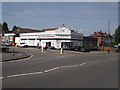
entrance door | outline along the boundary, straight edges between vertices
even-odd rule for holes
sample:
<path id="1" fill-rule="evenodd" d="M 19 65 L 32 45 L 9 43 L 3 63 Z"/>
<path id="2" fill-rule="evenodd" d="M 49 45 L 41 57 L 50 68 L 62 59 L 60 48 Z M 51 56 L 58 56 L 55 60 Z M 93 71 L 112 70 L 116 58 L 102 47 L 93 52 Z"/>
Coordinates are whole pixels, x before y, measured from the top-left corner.
<path id="1" fill-rule="evenodd" d="M 65 49 L 72 49 L 72 47 L 73 43 L 71 42 L 62 42 L 61 46 Z"/>
<path id="2" fill-rule="evenodd" d="M 51 47 L 51 42 L 46 42 L 46 46 L 48 47 Z"/>

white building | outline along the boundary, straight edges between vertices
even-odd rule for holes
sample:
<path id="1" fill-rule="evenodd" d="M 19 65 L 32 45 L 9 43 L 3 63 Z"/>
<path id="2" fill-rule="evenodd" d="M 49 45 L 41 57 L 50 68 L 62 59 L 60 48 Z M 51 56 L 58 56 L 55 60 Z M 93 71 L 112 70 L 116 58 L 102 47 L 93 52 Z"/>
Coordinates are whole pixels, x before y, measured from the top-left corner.
<path id="1" fill-rule="evenodd" d="M 62 47 L 68 49 L 73 48 L 73 47 L 78 45 L 82 46 L 83 34 L 78 33 L 75 31 L 68 28 L 63 25 L 64 26 L 59 27 L 61 28 L 44 29 L 43 28 L 42 32 L 26 33 L 22 33 L 21 32 L 20 37 L 16 37 L 15 39 L 15 43 L 17 43 L 17 45 L 20 45 L 20 43 L 24 43 L 29 46 L 38 46 L 47 47 L 45 46 L 49 47 L 53 47 L 57 49 L 60 49 Z"/>
<path id="2" fill-rule="evenodd" d="M 2 39 L 2 42 L 6 42 L 13 43 L 14 41 L 14 39 L 15 33 L 4 33 L 4 37 L 3 35 L 1 39 Z"/>

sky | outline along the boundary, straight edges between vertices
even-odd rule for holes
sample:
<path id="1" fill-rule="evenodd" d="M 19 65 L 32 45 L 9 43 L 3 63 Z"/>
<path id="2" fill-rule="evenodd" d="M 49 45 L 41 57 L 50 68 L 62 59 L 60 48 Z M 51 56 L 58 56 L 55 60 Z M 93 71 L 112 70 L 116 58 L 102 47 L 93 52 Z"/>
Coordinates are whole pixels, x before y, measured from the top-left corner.
<path id="1" fill-rule="evenodd" d="M 0 1 L 0 22 L 2 22 L 2 3 Z"/>
<path id="2" fill-rule="evenodd" d="M 112 33 L 113 34 L 118 25 L 118 2 L 2 2 L 2 21 L 5 22 L 3 21 L 7 22 L 10 29 L 15 25 L 24 28 L 37 29 L 39 30 L 47 28 L 58 28 L 63 24 L 65 24 L 65 26 L 71 29 L 76 30 L 80 33 L 83 33 L 84 36 L 89 35 L 93 33 L 94 32 L 102 30 L 103 32 L 107 32 L 108 30 L 108 20 L 110 20 L 110 33 Z"/>
<path id="3" fill-rule="evenodd" d="M 119 2 L 119 0 L 0 0 L 3 2 Z"/>

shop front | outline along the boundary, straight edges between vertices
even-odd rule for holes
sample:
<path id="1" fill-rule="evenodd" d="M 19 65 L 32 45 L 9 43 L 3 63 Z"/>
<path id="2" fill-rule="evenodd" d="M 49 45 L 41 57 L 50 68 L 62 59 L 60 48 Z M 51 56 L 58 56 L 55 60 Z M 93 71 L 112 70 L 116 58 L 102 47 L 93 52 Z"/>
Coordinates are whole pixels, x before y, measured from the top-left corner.
<path id="1" fill-rule="evenodd" d="M 25 43 L 29 45 L 27 46 L 31 45 L 32 42 L 33 43 L 35 44 L 32 44 L 33 45 L 41 47 L 46 47 L 50 48 L 52 47 L 58 49 L 62 48 L 67 49 L 71 49 L 75 46 L 82 46 L 82 44 L 83 34 L 78 33 L 75 31 L 65 27 L 66 26 L 61 26 L 60 28 L 50 29 L 44 29 L 43 31 L 35 33 L 36 32 L 32 33 L 21 33 L 19 38 L 19 42 L 23 41 L 21 40 L 23 39 L 28 41 L 25 42 L 29 42 L 29 40 L 31 40 L 31 43 L 29 43 Z"/>

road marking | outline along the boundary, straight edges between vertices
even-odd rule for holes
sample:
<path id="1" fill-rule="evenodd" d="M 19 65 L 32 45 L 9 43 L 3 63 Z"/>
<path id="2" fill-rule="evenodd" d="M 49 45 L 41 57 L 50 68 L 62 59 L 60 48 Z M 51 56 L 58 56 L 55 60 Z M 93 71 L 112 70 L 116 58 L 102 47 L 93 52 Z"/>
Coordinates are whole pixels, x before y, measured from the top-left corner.
<path id="1" fill-rule="evenodd" d="M 46 74 L 46 72 L 50 72 L 58 69 L 63 68 L 75 67 L 83 65 L 87 63 L 89 62 L 87 62 L 85 63 L 83 63 L 75 65 L 71 65 L 65 66 L 57 67 L 50 69 L 46 70 L 43 72 L 37 72 L 29 73 L 19 74 L 7 76 L 7 78 L 17 77 L 30 75 L 41 74 L 45 72 Z M 3 77 L 0 77 L 1 80 Z"/>
<path id="2" fill-rule="evenodd" d="M 0 79 L 3 79 L 5 77 L 0 77 Z"/>
<path id="3" fill-rule="evenodd" d="M 30 75 L 40 74 L 44 72 L 33 72 L 35 73 L 31 73 L 19 74 L 7 76 L 8 78 L 15 77 L 23 76 Z"/>
<path id="4" fill-rule="evenodd" d="M 85 64 L 87 63 L 83 63 L 75 65 L 74 65 L 62 66 L 61 67 L 61 68 L 65 68 L 74 67 L 80 66 Z"/>
<path id="5" fill-rule="evenodd" d="M 48 72 L 56 70 L 60 68 L 61 67 L 55 67 L 57 68 L 48 69 L 50 70 L 46 70 L 43 72 Z"/>
<path id="6" fill-rule="evenodd" d="M 70 65 L 68 66 L 61 66 L 61 68 L 64 68 L 73 67 L 80 66 L 78 65 Z"/>
<path id="7" fill-rule="evenodd" d="M 80 66 L 86 64 L 88 62 L 80 64 L 79 63 Z"/>
<path id="8" fill-rule="evenodd" d="M 0 64 L 6 63 L 4 62 L 0 62 Z"/>

